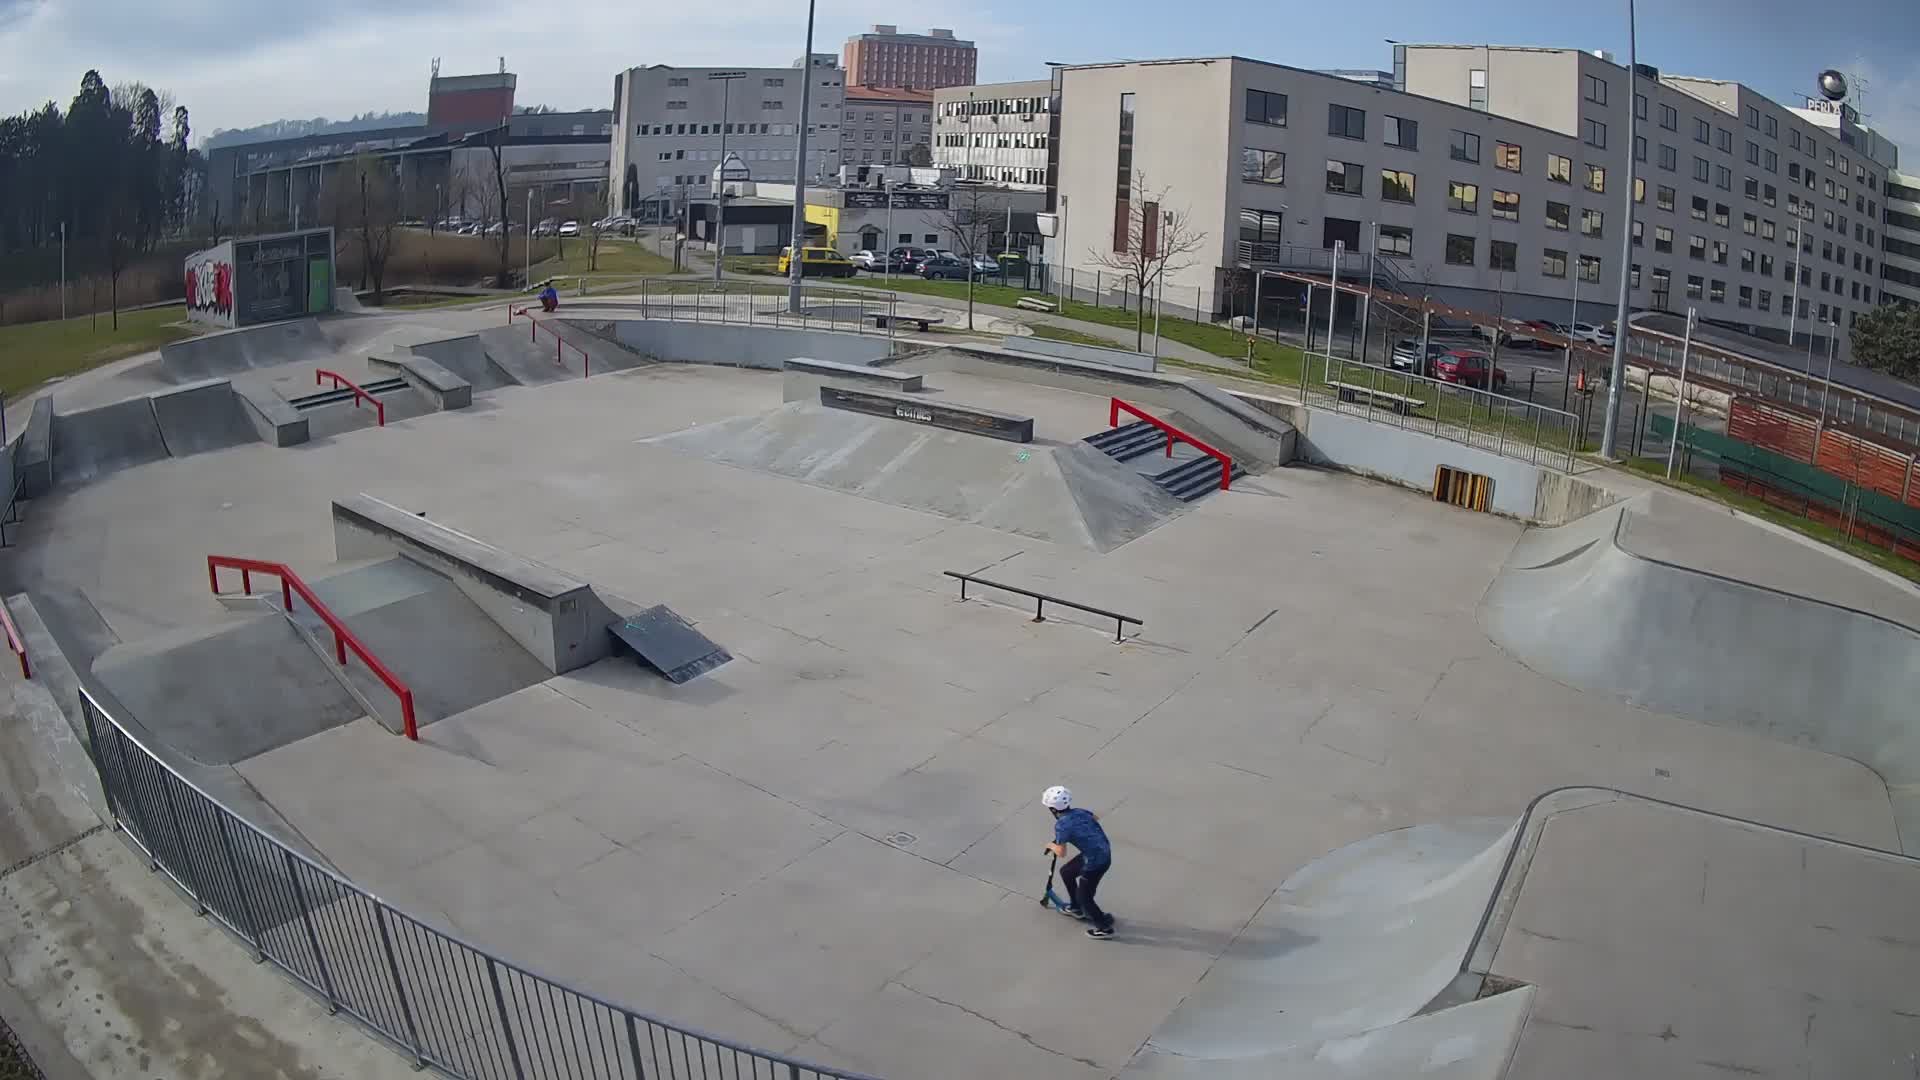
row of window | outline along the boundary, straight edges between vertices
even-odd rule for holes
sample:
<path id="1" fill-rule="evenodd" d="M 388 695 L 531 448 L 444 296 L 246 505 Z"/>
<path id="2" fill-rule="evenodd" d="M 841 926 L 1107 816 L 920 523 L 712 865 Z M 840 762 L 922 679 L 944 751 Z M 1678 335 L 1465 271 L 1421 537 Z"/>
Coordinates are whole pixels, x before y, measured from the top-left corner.
<path id="1" fill-rule="evenodd" d="M 791 149 L 729 149 L 726 156 L 745 161 L 765 161 L 794 160 L 796 152 Z M 661 151 L 657 157 L 657 161 L 720 161 L 719 150 L 681 150 Z"/>
<path id="2" fill-rule="evenodd" d="M 636 136 L 735 135 L 798 135 L 797 124 L 773 123 L 753 123 L 703 124 L 681 123 L 677 124 L 639 124 L 636 130 Z M 821 125 L 836 129 L 839 125 Z"/>
<path id="3" fill-rule="evenodd" d="M 785 77 L 767 77 L 762 80 L 763 88 L 780 88 L 785 86 Z M 670 77 L 667 81 L 668 88 L 688 87 L 690 83 L 688 77 Z"/>
<path id="4" fill-rule="evenodd" d="M 844 120 L 850 123 L 864 121 L 870 123 L 876 122 L 893 123 L 896 114 L 902 124 L 918 123 L 924 125 L 932 123 L 932 113 L 923 114 L 913 111 L 896 112 L 891 110 L 855 110 L 850 106 L 854 103 L 850 103 L 844 114 Z"/>
<path id="5" fill-rule="evenodd" d="M 1050 99 L 1046 97 L 1022 97 L 1018 98 L 973 98 L 943 102 L 938 105 L 938 112 L 943 116 L 1000 115 L 1018 114 L 1024 115 L 1050 112 Z"/>
<path id="6" fill-rule="evenodd" d="M 954 133 L 934 136 L 934 145 L 946 147 L 960 147 L 1018 149 L 1047 149 L 1050 137 L 1045 132 L 1017 132 L 1005 134 L 978 134 L 971 136 L 971 144 L 968 135 Z"/>
<path id="7" fill-rule="evenodd" d="M 1727 298 L 1727 282 L 1720 279 L 1709 279 L 1702 275 L 1688 275 L 1685 281 L 1685 298 L 1725 304 Z M 1774 295 L 1772 290 L 1743 285 L 1737 287 L 1736 303 L 1739 308 L 1755 308 L 1763 312 L 1772 312 Z M 1650 272 L 1654 308 L 1665 309 L 1671 290 L 1671 271 L 1656 267 Z M 1844 309 L 1837 304 L 1819 303 L 1817 309 L 1820 322 L 1837 320 Z M 1864 303 L 1872 303 L 1872 289 L 1855 282 L 1849 292 L 1852 299 Z M 1814 300 L 1803 298 L 1798 301 L 1798 316 L 1803 319 L 1812 317 Z M 1630 285 L 1637 290 L 1641 285 L 1641 266 L 1635 263 L 1630 270 Z M 1782 314 L 1788 314 L 1792 306 L 1791 294 L 1781 294 L 1779 308 Z"/>

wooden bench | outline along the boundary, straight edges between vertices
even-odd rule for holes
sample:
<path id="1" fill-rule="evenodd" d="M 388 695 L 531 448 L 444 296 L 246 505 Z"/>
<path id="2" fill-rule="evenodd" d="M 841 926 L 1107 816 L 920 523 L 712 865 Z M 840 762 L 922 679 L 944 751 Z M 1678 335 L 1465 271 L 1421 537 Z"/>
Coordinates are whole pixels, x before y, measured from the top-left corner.
<path id="1" fill-rule="evenodd" d="M 1363 397 L 1384 405 L 1397 414 L 1404 415 L 1425 407 L 1425 401 L 1408 396 L 1389 392 L 1363 385 L 1335 381 L 1326 384 L 1336 390 L 1339 400 L 1343 402 L 1357 402 Z"/>
<path id="2" fill-rule="evenodd" d="M 929 332 L 933 325 L 944 322 L 943 317 L 880 313 L 870 313 L 865 317 L 872 320 L 877 328 L 886 330 L 891 322 L 909 323 L 917 325 L 922 332 Z"/>
<path id="3" fill-rule="evenodd" d="M 1051 313 L 1058 311 L 1058 304 L 1036 297 L 1020 297 L 1016 302 L 1017 307 L 1038 312 Z"/>

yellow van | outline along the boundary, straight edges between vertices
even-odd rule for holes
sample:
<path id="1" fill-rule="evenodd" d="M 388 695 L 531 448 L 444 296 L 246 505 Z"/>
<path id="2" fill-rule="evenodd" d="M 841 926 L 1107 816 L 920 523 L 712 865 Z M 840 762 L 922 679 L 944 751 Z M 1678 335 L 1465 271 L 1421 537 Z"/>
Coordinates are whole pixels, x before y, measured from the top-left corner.
<path id="1" fill-rule="evenodd" d="M 832 277 L 851 278 L 856 274 L 857 266 L 835 249 L 809 246 L 802 248 L 802 277 Z M 777 264 L 777 273 L 784 275 L 790 274 L 791 248 L 783 248 Z"/>

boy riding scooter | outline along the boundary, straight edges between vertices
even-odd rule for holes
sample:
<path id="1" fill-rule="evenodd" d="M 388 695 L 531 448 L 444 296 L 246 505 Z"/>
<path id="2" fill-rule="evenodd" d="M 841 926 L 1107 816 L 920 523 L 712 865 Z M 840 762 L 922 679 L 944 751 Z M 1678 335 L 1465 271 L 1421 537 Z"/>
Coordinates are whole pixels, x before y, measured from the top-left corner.
<path id="1" fill-rule="evenodd" d="M 1054 840 L 1045 849 L 1057 859 L 1065 856 L 1065 848 L 1070 845 L 1077 849 L 1076 854 L 1058 869 L 1067 893 L 1067 904 L 1060 909 L 1063 914 L 1092 923 L 1085 933 L 1091 938 L 1107 938 L 1113 935 L 1114 919 L 1097 905 L 1096 895 L 1099 884 L 1111 865 L 1111 851 L 1109 841 L 1095 814 L 1087 810 L 1073 807 L 1071 791 L 1057 784 L 1043 792 L 1042 803 L 1055 817 Z"/>

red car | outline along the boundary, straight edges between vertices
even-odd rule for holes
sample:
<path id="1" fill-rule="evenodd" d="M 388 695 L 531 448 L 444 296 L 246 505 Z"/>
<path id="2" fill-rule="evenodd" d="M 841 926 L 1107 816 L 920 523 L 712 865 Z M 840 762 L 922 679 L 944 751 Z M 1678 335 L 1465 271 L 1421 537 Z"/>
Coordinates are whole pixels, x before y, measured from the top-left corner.
<path id="1" fill-rule="evenodd" d="M 1459 383 L 1483 389 L 1487 388 L 1490 361 L 1486 354 L 1470 350 L 1458 349 L 1443 354 L 1436 358 L 1433 367 L 1433 377 L 1443 381 Z M 1503 392 L 1508 380 L 1506 370 L 1492 365 L 1492 389 L 1496 392 Z"/>

